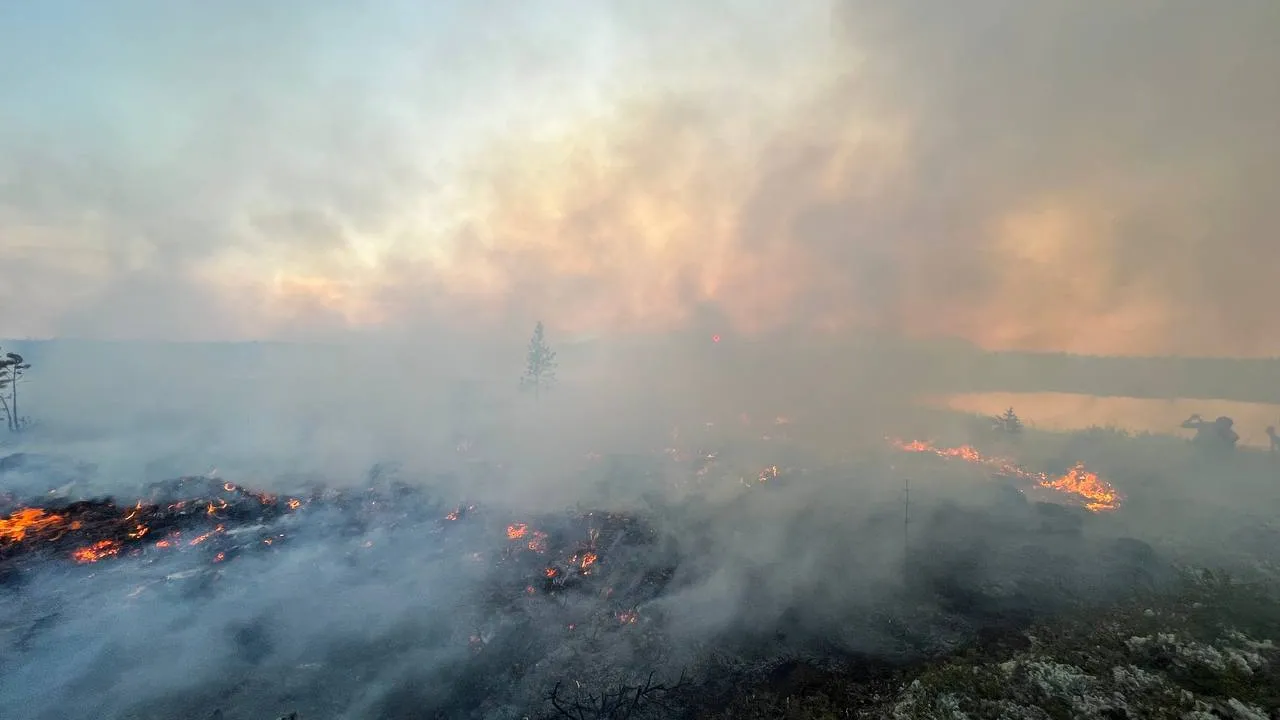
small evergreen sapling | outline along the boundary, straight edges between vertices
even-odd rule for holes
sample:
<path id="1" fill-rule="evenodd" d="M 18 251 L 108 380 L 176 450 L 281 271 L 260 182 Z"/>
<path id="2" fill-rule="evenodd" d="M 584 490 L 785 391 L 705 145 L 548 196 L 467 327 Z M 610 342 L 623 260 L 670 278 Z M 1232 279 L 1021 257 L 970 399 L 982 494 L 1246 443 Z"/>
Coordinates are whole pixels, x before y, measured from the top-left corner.
<path id="1" fill-rule="evenodd" d="M 524 375 L 521 379 L 521 387 L 527 390 L 531 389 L 534 393 L 536 398 L 540 398 L 541 392 L 553 385 L 556 379 L 557 355 L 546 342 L 543 322 L 539 321 L 536 325 L 528 346 L 527 355 L 527 363 Z"/>

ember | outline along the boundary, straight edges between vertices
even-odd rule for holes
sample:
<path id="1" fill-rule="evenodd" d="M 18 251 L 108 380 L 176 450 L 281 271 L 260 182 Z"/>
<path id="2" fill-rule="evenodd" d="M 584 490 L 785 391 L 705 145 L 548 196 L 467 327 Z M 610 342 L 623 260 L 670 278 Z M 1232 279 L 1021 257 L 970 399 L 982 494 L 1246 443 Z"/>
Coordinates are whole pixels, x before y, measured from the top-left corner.
<path id="1" fill-rule="evenodd" d="M 1031 483 L 1038 487 L 1054 490 L 1071 496 L 1088 510 L 1095 512 L 1116 510 L 1121 504 L 1122 496 L 1112 485 L 1084 467 L 1083 463 L 1078 463 L 1064 475 L 1054 478 L 1045 473 L 1029 471 L 1010 459 L 986 456 L 970 445 L 940 449 L 930 443 L 919 441 L 908 442 L 897 440 L 892 442 L 900 451 L 933 454 L 943 458 L 960 460 L 985 467 L 1000 475 Z"/>
<path id="2" fill-rule="evenodd" d="M 77 549 L 72 554 L 73 559 L 77 562 L 83 564 L 96 562 L 104 558 L 114 556 L 120 553 L 121 549 L 121 543 L 113 540 L 101 540 L 89 546 Z"/>
<path id="3" fill-rule="evenodd" d="M 0 522 L 0 565 L 8 566 L 48 554 L 65 554 L 81 565 L 124 554 L 132 548 L 139 550 L 157 533 L 163 538 L 149 545 L 157 550 L 179 546 L 182 531 L 190 529 L 195 535 L 186 545 L 193 548 L 226 531 L 225 523 L 231 521 L 261 523 L 284 515 L 289 511 L 265 494 L 252 492 L 231 483 L 197 478 L 181 478 L 167 483 L 150 487 L 150 497 L 122 507 L 109 499 L 80 501 L 49 507 L 26 507 L 18 509 Z M 204 490 L 204 497 L 178 499 L 172 497 L 177 491 Z M 210 551 L 215 554 L 226 550 L 220 547 Z"/>
<path id="4" fill-rule="evenodd" d="M 426 487 L 356 490 L 314 489 L 296 498 L 262 495 L 221 479 L 212 484 L 190 479 L 157 487 L 140 502 L 118 503 L 108 499 L 25 507 L 4 518 L 0 538 L 0 582 L 8 582 L 9 570 L 33 574 L 54 563 L 66 565 L 53 574 L 70 576 L 89 603 L 118 601 L 127 594 L 130 613 L 197 593 L 216 610 L 220 594 L 240 612 L 245 597 L 237 580 L 280 565 L 291 569 L 265 594 L 274 607 L 280 588 L 328 602 L 323 585 L 305 584 L 329 577 L 380 593 L 399 556 L 410 556 L 421 593 L 404 592 L 415 604 L 440 594 L 439 623 L 427 629 L 498 691 L 536 689 L 543 672 L 567 672 L 545 659 L 560 657 L 563 649 L 596 648 L 612 653 L 604 639 L 624 643 L 642 657 L 663 658 L 672 603 L 658 601 L 671 588 L 698 587 L 700 571 L 726 550 L 715 542 L 676 542 L 645 519 L 664 507 L 646 508 L 645 514 L 574 510 L 538 514 L 457 503 L 457 497 L 436 498 Z M 952 515 L 936 513 L 917 540 L 923 549 L 911 567 L 923 591 L 955 604 L 968 601 L 974 608 L 967 619 L 1000 608 L 1052 602 L 1052 597 L 1027 594 L 1061 586 L 1036 575 L 1012 595 L 987 600 L 958 568 L 970 555 L 962 531 L 974 533 L 972 545 L 987 554 L 993 526 L 955 509 Z M 865 566 L 839 548 L 856 547 L 879 530 L 851 531 L 838 505 L 828 519 L 819 514 L 816 521 L 850 534 L 828 544 L 844 563 L 832 575 L 839 586 L 860 567 L 875 567 L 884 561 L 868 554 Z M 1020 473 L 1053 491 L 1117 503 L 1113 488 L 1079 465 L 1059 479 Z M 730 651 L 743 653 L 778 642 L 774 627 L 744 615 L 761 636 L 725 640 Z M 935 625 L 913 618 L 923 630 L 902 640 L 914 645 L 936 626 L 955 627 L 958 610 L 948 609 Z M 828 580 L 801 577 L 798 591 L 782 590 L 788 598 L 820 595 Z M 940 450 L 919 442 L 916 451 L 994 463 L 971 449 Z M 251 652 L 261 633 L 256 624 L 249 630 L 233 629 L 236 651 Z M 792 475 L 785 464 L 767 466 L 760 476 L 771 488 Z M 1041 517 L 1027 512 L 1025 542 L 1044 542 Z M 249 664 L 233 681 L 250 687 L 261 670 Z M 1023 555 L 1010 553 L 991 560 L 1021 567 Z M 294 557 L 278 546 L 309 541 Z M 749 483 L 763 465 L 762 461 L 740 473 Z M 1036 573 L 1056 572 L 1054 563 L 1036 563 Z M 790 642 L 806 648 L 808 628 Z M 318 576 L 291 574 L 319 564 Z M 201 605 L 193 623 L 213 616 Z M 761 594 L 765 607 L 774 607 L 775 596 Z M 901 599 L 895 595 L 884 601 L 896 609 Z M 464 579 L 434 586 L 440 577 Z M 258 552 L 259 562 L 239 563 Z M 769 489 L 752 495 L 768 501 Z M 261 627 L 277 618 L 267 613 Z"/>
<path id="5" fill-rule="evenodd" d="M 124 506 L 109 499 L 82 501 L 49 507 L 25 507 L 14 512 L 0 524 L 0 571 L 21 571 L 44 559 L 67 558 L 80 565 L 130 558 L 145 565 L 161 556 L 198 558 L 205 566 L 166 574 L 166 582 L 192 578 L 197 584 L 217 575 L 213 568 L 231 562 L 248 552 L 276 552 L 276 546 L 297 534 L 311 532 L 361 535 L 370 527 L 407 527 L 416 539 L 423 532 L 449 532 L 433 545 L 452 537 L 482 542 L 486 536 L 505 543 L 501 553 L 482 552 L 463 546 L 458 556 L 493 564 L 492 569 L 511 592 L 494 598 L 495 603 L 537 602 L 567 593 L 583 593 L 608 603 L 625 624 L 633 621 L 635 603 L 654 597 L 668 582 L 670 574 L 646 572 L 621 560 L 610 563 L 603 573 L 605 551 L 616 552 L 623 546 L 649 545 L 656 539 L 653 531 L 636 518 L 616 513 L 575 513 L 537 518 L 537 524 L 488 518 L 473 505 L 433 505 L 422 488 L 393 487 L 390 495 L 373 489 L 356 493 L 317 489 L 306 501 L 254 492 L 232 482 L 202 478 L 183 478 L 151 486 L 145 499 Z M 301 506 L 337 511 L 333 522 L 302 524 L 287 519 Z M 357 541 L 365 550 L 376 547 L 373 540 L 364 536 Z M 606 581 L 627 588 L 619 592 L 600 589 Z"/>

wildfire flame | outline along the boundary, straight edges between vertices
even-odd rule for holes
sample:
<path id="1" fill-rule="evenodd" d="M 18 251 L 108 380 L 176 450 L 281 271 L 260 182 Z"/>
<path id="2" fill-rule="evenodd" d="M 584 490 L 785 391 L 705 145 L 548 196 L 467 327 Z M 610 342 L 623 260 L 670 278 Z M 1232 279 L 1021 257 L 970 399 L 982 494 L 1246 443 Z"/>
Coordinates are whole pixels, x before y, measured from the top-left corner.
<path id="1" fill-rule="evenodd" d="M 1053 480 L 1043 479 L 1039 484 L 1044 487 L 1073 494 L 1086 499 L 1085 508 L 1097 512 L 1118 509 L 1121 498 L 1115 488 L 1100 478 L 1097 474 L 1086 469 L 1082 463 L 1077 463 L 1065 475 Z"/>
<path id="2" fill-rule="evenodd" d="M 1044 488 L 1068 494 L 1078 499 L 1086 509 L 1095 512 L 1112 511 L 1119 508 L 1123 498 L 1116 488 L 1079 462 L 1061 477 L 1051 477 L 1046 473 L 1029 471 L 1010 459 L 985 455 L 970 445 L 939 448 L 928 442 L 894 440 L 893 444 L 900 450 L 907 452 L 932 454 L 949 459 L 956 459 L 983 466 L 1001 474 L 1017 478 Z"/>
<path id="3" fill-rule="evenodd" d="M 88 546 L 77 549 L 72 553 L 72 558 L 78 563 L 84 564 L 97 562 L 102 559 L 117 555 L 121 549 L 121 544 L 114 540 L 101 540 Z"/>
<path id="4" fill-rule="evenodd" d="M 11 542 L 20 542 L 29 534 L 37 534 L 49 529 L 56 529 L 63 525 L 65 518 L 59 514 L 50 513 L 38 508 L 23 508 L 14 512 L 5 519 L 0 520 L 0 540 Z"/>
<path id="5" fill-rule="evenodd" d="M 188 544 L 191 546 L 196 546 L 208 540 L 212 536 L 217 533 L 223 532 L 225 529 L 223 525 L 218 525 L 212 530 L 202 534 L 192 539 Z"/>
<path id="6" fill-rule="evenodd" d="M 527 524 L 521 523 L 517 523 L 507 526 L 506 535 L 509 540 L 518 540 L 522 538 L 527 534 L 528 530 Z"/>

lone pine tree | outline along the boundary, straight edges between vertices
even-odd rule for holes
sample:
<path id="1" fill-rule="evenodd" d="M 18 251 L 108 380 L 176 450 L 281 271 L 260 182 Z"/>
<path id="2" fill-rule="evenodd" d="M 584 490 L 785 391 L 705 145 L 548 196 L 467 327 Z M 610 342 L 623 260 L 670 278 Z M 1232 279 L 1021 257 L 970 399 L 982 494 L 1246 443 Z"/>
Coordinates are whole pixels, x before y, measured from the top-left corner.
<path id="1" fill-rule="evenodd" d="M 5 413 L 8 429 L 12 432 L 16 432 L 22 429 L 24 423 L 19 413 L 18 396 L 18 383 L 30 366 L 20 354 L 9 352 L 0 357 L 0 405 Z"/>
<path id="2" fill-rule="evenodd" d="M 556 377 L 557 360 L 555 351 L 550 348 L 545 339 L 544 324 L 540 320 L 536 325 L 528 345 L 526 370 L 521 380 L 522 388 L 534 391 L 535 398 L 539 398 L 542 391 L 554 384 Z"/>
<path id="3" fill-rule="evenodd" d="M 994 417 L 995 428 L 1009 435 L 1016 435 L 1020 434 L 1024 426 L 1022 421 L 1017 415 L 1011 406 L 1001 415 Z"/>

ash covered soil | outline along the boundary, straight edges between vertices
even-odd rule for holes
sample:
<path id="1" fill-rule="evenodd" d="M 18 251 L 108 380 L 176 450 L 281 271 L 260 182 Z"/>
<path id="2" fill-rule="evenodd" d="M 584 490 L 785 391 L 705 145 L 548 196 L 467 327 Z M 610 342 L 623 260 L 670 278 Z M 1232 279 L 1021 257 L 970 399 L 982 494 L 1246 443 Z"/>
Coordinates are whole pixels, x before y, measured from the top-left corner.
<path id="1" fill-rule="evenodd" d="M 1124 509 L 1096 513 L 1069 503 L 1037 501 L 1004 478 L 921 459 L 905 465 L 897 455 L 817 470 L 635 458 L 610 465 L 585 506 L 529 513 L 494 500 L 474 501 L 456 493 L 458 483 L 418 477 L 381 465 L 355 486 L 275 481 L 270 492 L 241 486 L 234 478 L 185 477 L 103 495 L 94 491 L 92 468 L 40 455 L 0 459 L 0 603 L 0 703 L 21 718 L 302 718 L 964 718 L 1280 717 L 1275 639 L 1280 618 L 1264 558 L 1274 551 L 1271 535 L 1257 531 L 1240 551 L 1242 578 L 1188 568 L 1177 550 L 1139 538 Z M 905 506 L 900 477 L 912 474 L 910 504 Z"/>

